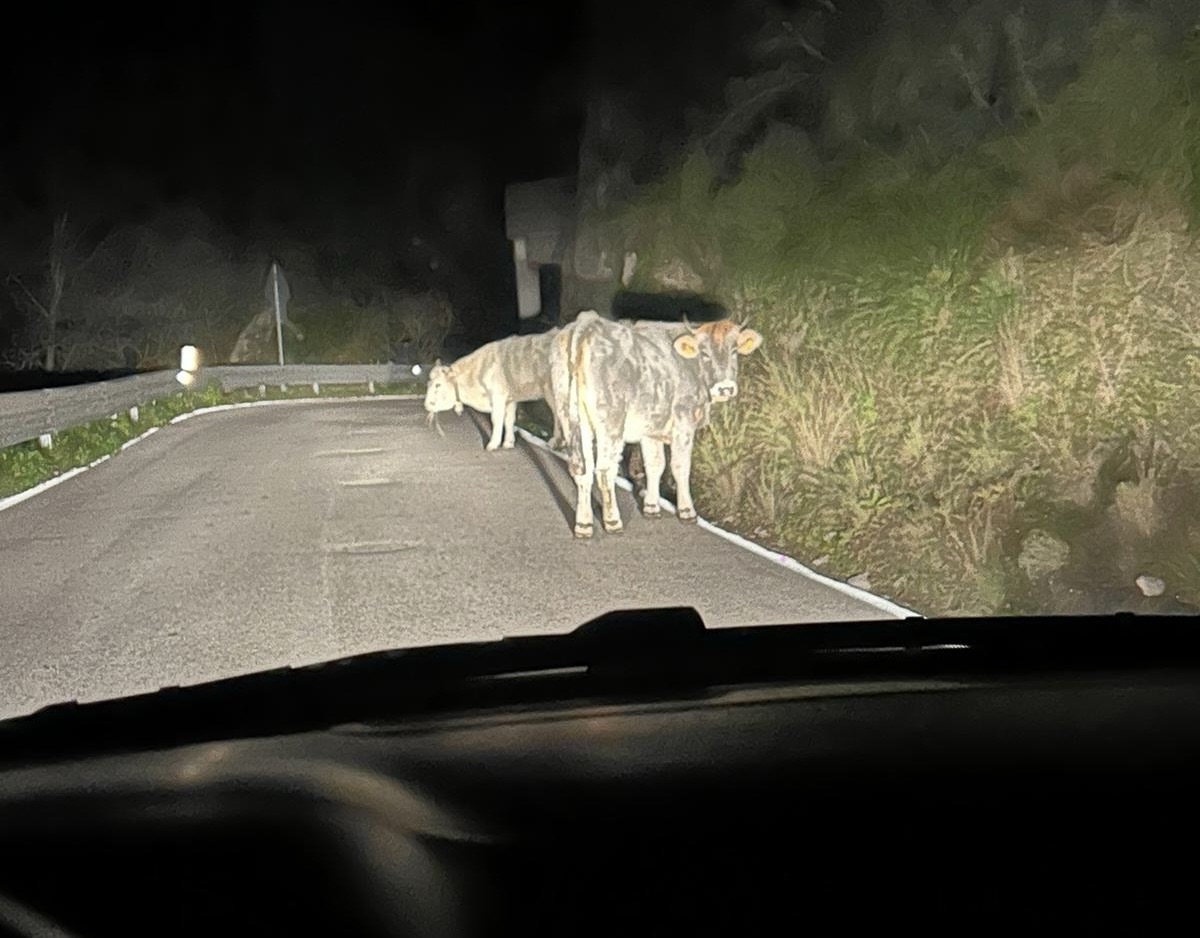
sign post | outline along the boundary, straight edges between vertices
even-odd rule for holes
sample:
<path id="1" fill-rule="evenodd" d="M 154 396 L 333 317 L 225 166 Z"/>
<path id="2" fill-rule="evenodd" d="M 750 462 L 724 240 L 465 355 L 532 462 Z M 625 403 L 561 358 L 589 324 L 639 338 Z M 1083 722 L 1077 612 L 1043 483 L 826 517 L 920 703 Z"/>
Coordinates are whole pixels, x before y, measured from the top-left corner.
<path id="1" fill-rule="evenodd" d="M 284 365 L 283 326 L 283 317 L 280 292 L 278 263 L 273 261 L 272 266 L 272 287 L 277 333 L 278 358 L 280 367 Z"/>

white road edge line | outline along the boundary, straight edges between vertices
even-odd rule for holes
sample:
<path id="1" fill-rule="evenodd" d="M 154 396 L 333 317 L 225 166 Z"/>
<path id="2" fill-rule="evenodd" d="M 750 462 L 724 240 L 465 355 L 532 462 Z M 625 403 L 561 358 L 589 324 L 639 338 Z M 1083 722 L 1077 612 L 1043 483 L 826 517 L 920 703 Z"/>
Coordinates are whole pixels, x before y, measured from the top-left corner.
<path id="1" fill-rule="evenodd" d="M 725 530 L 698 516 L 698 526 L 744 549 L 797 573 L 899 618 L 925 618 L 917 612 L 885 598 L 813 570 L 791 557 L 768 549 L 736 534 Z M 545 441 L 520 427 L 514 427 L 515 431 L 528 443 L 564 461 L 568 457 L 551 449 Z M 628 480 L 619 476 L 616 483 L 622 490 L 633 493 L 633 484 Z M 675 506 L 666 499 L 660 499 L 661 506 L 671 513 L 675 514 Z"/>
<path id="2" fill-rule="evenodd" d="M 345 402 L 376 400 L 423 400 L 423 395 L 380 395 L 336 397 L 313 397 L 255 401 L 217 405 L 197 409 L 174 417 L 166 425 L 151 427 L 141 434 L 121 444 L 118 453 L 126 450 L 166 426 L 176 424 L 198 415 L 249 407 L 287 404 Z M 0 499 L 0 512 L 10 508 L 60 484 L 111 459 L 115 453 L 101 456 L 87 465 L 76 467 L 25 490 Z"/>

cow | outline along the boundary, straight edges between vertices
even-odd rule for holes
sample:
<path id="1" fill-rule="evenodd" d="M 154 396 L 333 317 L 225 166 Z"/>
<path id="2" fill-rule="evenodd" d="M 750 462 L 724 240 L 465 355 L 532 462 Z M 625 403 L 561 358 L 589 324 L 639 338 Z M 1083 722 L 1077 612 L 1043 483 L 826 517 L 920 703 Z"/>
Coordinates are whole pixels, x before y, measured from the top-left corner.
<path id="1" fill-rule="evenodd" d="M 514 336 L 489 343 L 445 366 L 437 359 L 429 374 L 424 406 L 429 415 L 452 410 L 461 415 L 464 405 L 490 415 L 492 426 L 490 438 L 485 448 L 492 452 L 501 447 L 508 449 L 515 445 L 514 427 L 517 403 L 545 399 L 555 414 L 555 423 L 551 446 L 562 446 L 562 433 L 554 404 L 550 375 L 550 351 L 559 329 L 550 332 L 524 336 Z"/>
<path id="2" fill-rule="evenodd" d="M 605 531 L 613 534 L 623 529 L 615 492 L 616 475 L 625 443 L 639 443 L 646 474 L 643 514 L 648 518 L 661 517 L 660 482 L 666 463 L 664 444 L 671 446 L 671 467 L 677 488 L 678 519 L 694 523 L 697 517 L 690 489 L 691 454 L 696 432 L 708 424 L 711 406 L 737 396 L 738 359 L 755 351 L 762 344 L 761 334 L 727 319 L 693 326 L 686 323 L 611 321 L 590 310 L 580 313 L 575 322 L 557 335 L 552 356 L 552 381 L 558 390 L 557 417 L 569 442 L 569 468 L 577 486 L 574 536 L 587 539 L 594 532 L 591 499 L 593 480 L 599 485 Z"/>

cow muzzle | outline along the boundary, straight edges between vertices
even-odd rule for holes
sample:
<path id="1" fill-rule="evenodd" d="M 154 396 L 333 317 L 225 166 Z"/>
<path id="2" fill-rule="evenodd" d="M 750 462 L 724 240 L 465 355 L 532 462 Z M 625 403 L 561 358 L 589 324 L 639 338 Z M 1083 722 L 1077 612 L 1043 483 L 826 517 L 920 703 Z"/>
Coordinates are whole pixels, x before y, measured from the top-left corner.
<path id="1" fill-rule="evenodd" d="M 734 381 L 724 381 L 713 385 L 710 389 L 710 395 L 713 401 L 724 401 L 732 399 L 737 395 L 738 391 L 737 383 Z"/>

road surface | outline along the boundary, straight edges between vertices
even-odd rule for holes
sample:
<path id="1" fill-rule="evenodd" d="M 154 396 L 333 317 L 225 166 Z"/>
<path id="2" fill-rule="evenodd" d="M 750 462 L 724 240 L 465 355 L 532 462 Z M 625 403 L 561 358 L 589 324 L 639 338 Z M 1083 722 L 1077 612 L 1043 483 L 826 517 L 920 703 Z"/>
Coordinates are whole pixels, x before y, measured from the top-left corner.
<path id="1" fill-rule="evenodd" d="M 885 618 L 888 614 L 671 517 L 649 522 L 635 512 L 630 495 L 621 492 L 626 532 L 582 542 L 571 537 L 574 487 L 558 457 L 520 442 L 514 451 L 484 452 L 485 419 L 442 414 L 445 439 L 426 427 L 419 401 L 371 400 L 294 403 L 199 415 L 154 434 L 107 462 L 0 513 L 0 629 L 0 718 L 63 701 L 100 699 L 389 648 L 568 630 L 614 607 L 694 605 L 711 626 Z"/>

